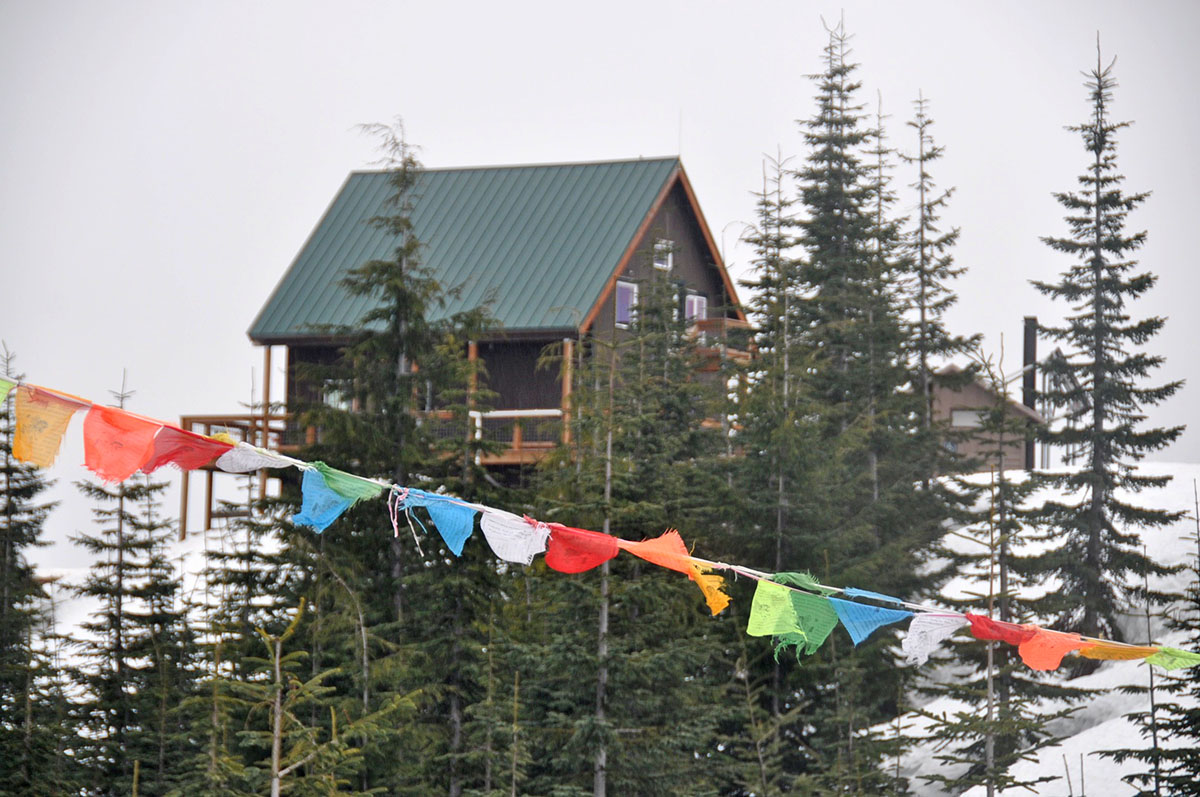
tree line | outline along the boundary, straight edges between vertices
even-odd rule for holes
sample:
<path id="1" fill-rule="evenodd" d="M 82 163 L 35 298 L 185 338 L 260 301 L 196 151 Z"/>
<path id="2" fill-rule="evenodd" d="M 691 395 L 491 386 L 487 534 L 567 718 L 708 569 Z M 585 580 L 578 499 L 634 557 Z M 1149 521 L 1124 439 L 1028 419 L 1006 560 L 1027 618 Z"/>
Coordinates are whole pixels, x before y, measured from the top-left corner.
<path id="1" fill-rule="evenodd" d="M 393 256 L 351 270 L 343 287 L 376 302 L 356 326 L 329 331 L 347 342 L 339 360 L 301 375 L 333 385 L 351 410 L 314 403 L 302 412 L 323 433 L 301 456 L 400 484 L 432 485 L 469 500 L 637 540 L 678 525 L 706 556 L 930 602 L 953 575 L 978 573 L 989 593 L 955 606 L 1111 639 L 1124 639 L 1123 612 L 1173 599 L 1145 585 L 1171 570 L 1144 555 L 1139 539 L 1180 516 L 1133 505 L 1123 496 L 1164 482 L 1133 467 L 1183 430 L 1152 427 L 1145 414 L 1181 387 L 1150 381 L 1162 358 L 1146 351 L 1165 319 L 1138 316 L 1134 304 L 1156 281 L 1132 259 L 1146 238 L 1126 223 L 1147 194 L 1127 192 L 1117 168 L 1112 68 L 1098 60 L 1088 79 L 1088 116 L 1075 128 L 1086 152 L 1078 186 L 1059 195 L 1066 231 L 1044 239 L 1062 267 L 1058 280 L 1033 286 L 1062 305 L 1064 321 L 1040 329 L 1064 354 L 1043 364 L 1055 378 L 1041 397 L 1069 421 L 1034 430 L 1013 420 L 1005 375 L 974 333 L 951 330 L 945 318 L 965 269 L 953 259 L 959 230 L 946 224 L 954 190 L 939 187 L 931 100 L 919 96 L 899 147 L 886 136 L 882 117 L 864 104 L 844 29 L 830 30 L 796 158 L 768 161 L 757 196 L 748 305 L 754 356 L 699 375 L 700 350 L 669 277 L 651 268 L 629 330 L 543 353 L 547 367 L 574 356 L 570 436 L 540 466 L 503 481 L 477 463 L 490 444 L 469 433 L 469 415 L 489 402 L 485 366 L 466 356 L 467 343 L 496 328 L 488 306 L 447 317 L 439 311 L 451 291 L 424 268 L 410 219 L 419 163 L 400 128 L 378 128 L 391 163 L 392 207 L 377 223 L 398 240 Z M 856 647 L 838 636 L 807 657 L 744 634 L 753 585 L 732 581 L 732 608 L 712 618 L 683 579 L 623 556 L 577 575 L 498 563 L 480 543 L 454 556 L 434 536 L 388 532 L 377 505 L 357 505 L 321 535 L 291 523 L 300 484 L 285 479 L 281 498 L 258 500 L 253 475 L 206 551 L 201 589 L 189 590 L 169 557 L 172 522 L 158 503 L 166 484 L 143 475 L 122 484 L 78 483 L 94 505 L 95 526 L 75 539 L 95 557 L 90 576 L 72 588 L 98 605 L 78 641 L 48 611 L 46 585 L 28 561 L 53 507 L 43 501 L 47 477 L 12 458 L 12 399 L 0 414 L 2 571 L 0 613 L 0 791 L 15 794 L 247 795 L 252 794 L 646 795 L 903 794 L 912 790 L 901 763 L 916 738 L 892 723 L 930 691 L 979 707 L 932 723 L 946 768 L 934 778 L 950 791 L 1036 786 L 1009 773 L 1012 765 L 1055 739 L 1047 723 L 1087 696 L 1061 673 L 1047 679 L 1022 668 L 1006 647 L 972 642 L 951 650 L 959 677 L 934 683 L 897 664 L 898 634 L 881 632 Z M 1143 794 L 1194 793 L 1200 762 L 1191 748 L 1160 749 L 1156 734 L 1200 739 L 1195 713 L 1170 701 L 1171 692 L 1200 694 L 1193 674 L 1159 685 L 1146 748 L 1114 753 L 1144 762 Z M 970 433 L 952 429 L 932 412 L 934 386 L 983 382 L 996 398 Z M 1074 455 L 1069 472 L 1013 474 L 999 468 L 1007 443 L 1033 435 Z M 1200 644 L 1200 598 L 1194 580 L 1176 621 Z M 964 434 L 982 435 L 987 453 L 972 461 L 955 452 Z M 423 410 L 434 405 L 461 434 L 436 435 Z M 948 526 L 978 541 L 976 554 L 945 545 Z M 1028 587 L 1053 581 L 1063 587 L 1029 600 Z M 1067 675 L 1084 675 L 1098 664 L 1082 658 Z M 1059 698 L 1057 713 L 1037 709 L 1045 697 Z M 917 198 L 905 214 L 898 184 Z M 1067 499 L 1036 500 L 1047 485 Z M 991 469 L 988 483 L 965 476 Z"/>

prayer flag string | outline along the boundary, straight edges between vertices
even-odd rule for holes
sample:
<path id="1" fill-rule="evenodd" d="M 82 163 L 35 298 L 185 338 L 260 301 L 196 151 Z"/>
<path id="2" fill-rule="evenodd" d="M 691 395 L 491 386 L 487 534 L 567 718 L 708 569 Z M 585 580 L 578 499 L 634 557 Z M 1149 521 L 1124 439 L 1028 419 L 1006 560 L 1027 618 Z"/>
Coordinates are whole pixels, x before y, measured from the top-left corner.
<path id="1" fill-rule="evenodd" d="M 1142 660 L 1168 670 L 1200 665 L 1200 653 L 1153 645 L 1140 646 L 1003 621 L 977 614 L 952 612 L 863 589 L 830 587 L 804 572 L 767 573 L 738 565 L 693 557 L 674 528 L 653 539 L 633 541 L 598 532 L 547 523 L 439 493 L 431 493 L 341 471 L 320 462 L 306 462 L 220 434 L 204 436 L 115 407 L 102 406 L 66 393 L 0 377 L 0 402 L 13 395 L 16 421 L 12 442 L 12 456 L 36 467 L 51 466 L 74 413 L 88 409 L 84 424 L 85 465 L 105 481 L 120 482 L 140 471 L 148 474 L 168 463 L 186 471 L 211 465 L 228 472 L 243 473 L 268 468 L 293 467 L 302 470 L 300 510 L 291 521 L 323 532 L 354 504 L 387 493 L 389 516 L 398 537 L 400 512 L 404 512 L 422 555 L 414 522 L 425 530 L 425 523 L 411 511 L 422 507 L 450 552 L 459 557 L 478 520 L 482 534 L 498 560 L 529 566 L 537 554 L 544 554 L 547 566 L 562 573 L 581 573 L 607 562 L 623 550 L 661 567 L 683 573 L 699 586 L 714 616 L 730 604 L 721 570 L 757 581 L 746 631 L 749 635 L 775 637 L 776 655 L 791 645 L 801 654 L 814 654 L 840 622 L 857 646 L 882 626 L 910 620 L 901 648 L 909 665 L 922 665 L 939 645 L 964 627 L 977 639 L 1015 645 L 1024 663 L 1034 670 L 1055 670 L 1068 652 L 1096 660 Z"/>

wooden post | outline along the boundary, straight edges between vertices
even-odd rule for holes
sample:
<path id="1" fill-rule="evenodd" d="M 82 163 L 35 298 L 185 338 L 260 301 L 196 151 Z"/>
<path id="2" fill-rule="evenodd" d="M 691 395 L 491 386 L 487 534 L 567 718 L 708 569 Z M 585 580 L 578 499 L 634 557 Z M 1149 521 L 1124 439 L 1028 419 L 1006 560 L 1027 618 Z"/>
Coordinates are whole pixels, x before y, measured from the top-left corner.
<path id="1" fill-rule="evenodd" d="M 189 499 L 190 471 L 183 470 L 181 474 L 182 479 L 181 483 L 179 523 L 179 539 L 181 542 L 185 540 L 187 532 L 187 524 Z M 181 428 L 187 431 L 191 431 L 191 424 L 190 420 L 181 420 Z"/>
<path id="2" fill-rule="evenodd" d="M 573 373 L 574 341 L 569 338 L 564 338 L 562 347 L 561 382 L 561 389 L 562 433 L 561 438 L 563 445 L 568 445 L 571 441 L 570 425 L 571 419 L 570 407 L 572 391 Z"/>
<path id="3" fill-rule="evenodd" d="M 205 520 L 204 529 L 208 531 L 212 526 L 213 500 L 213 493 L 214 471 L 208 468 L 205 472 L 206 489 L 205 487 Z"/>
<path id="4" fill-rule="evenodd" d="M 261 432 L 259 445 L 263 448 L 269 448 L 269 425 L 271 402 L 271 364 L 272 346 L 268 343 L 264 348 L 264 358 Z M 258 492 L 260 501 L 266 499 L 267 469 L 260 469 L 258 475 Z"/>
<path id="5" fill-rule="evenodd" d="M 473 399 L 477 389 L 477 373 L 475 365 L 478 360 L 478 342 L 473 340 L 468 342 L 468 346 L 467 359 L 471 366 L 469 374 L 468 397 L 468 403 L 473 406 Z"/>

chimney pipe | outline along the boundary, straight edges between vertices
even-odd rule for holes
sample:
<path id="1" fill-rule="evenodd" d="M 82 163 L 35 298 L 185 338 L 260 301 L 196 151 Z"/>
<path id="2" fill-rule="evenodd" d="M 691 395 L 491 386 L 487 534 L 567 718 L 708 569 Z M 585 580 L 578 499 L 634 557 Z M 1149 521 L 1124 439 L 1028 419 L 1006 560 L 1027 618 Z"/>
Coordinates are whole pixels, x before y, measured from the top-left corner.
<path id="1" fill-rule="evenodd" d="M 1030 409 L 1036 410 L 1037 342 L 1038 326 L 1036 316 L 1024 316 L 1023 380 L 1022 395 L 1022 403 Z M 1027 438 L 1025 452 L 1025 470 L 1033 470 L 1035 465 L 1035 442 L 1031 433 Z"/>

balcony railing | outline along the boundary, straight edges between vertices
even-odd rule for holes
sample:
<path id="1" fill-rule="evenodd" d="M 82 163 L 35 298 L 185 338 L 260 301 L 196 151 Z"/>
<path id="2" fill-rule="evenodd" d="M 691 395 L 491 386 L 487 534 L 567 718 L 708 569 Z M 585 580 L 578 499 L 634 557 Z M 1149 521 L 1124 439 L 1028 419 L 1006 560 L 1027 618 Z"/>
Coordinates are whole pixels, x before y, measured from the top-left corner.
<path id="1" fill-rule="evenodd" d="M 462 436 L 469 429 L 476 440 L 496 444 L 499 450 L 477 455 L 476 462 L 483 465 L 507 465 L 532 464 L 544 457 L 563 437 L 562 413 L 561 409 L 528 409 L 522 410 L 470 411 L 468 428 L 464 429 L 461 421 L 446 413 L 432 413 L 422 418 L 429 432 L 437 439 L 451 439 Z"/>

